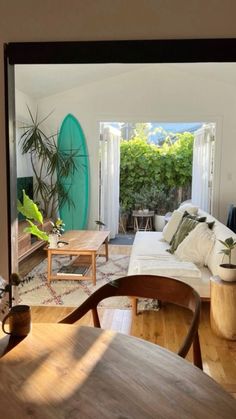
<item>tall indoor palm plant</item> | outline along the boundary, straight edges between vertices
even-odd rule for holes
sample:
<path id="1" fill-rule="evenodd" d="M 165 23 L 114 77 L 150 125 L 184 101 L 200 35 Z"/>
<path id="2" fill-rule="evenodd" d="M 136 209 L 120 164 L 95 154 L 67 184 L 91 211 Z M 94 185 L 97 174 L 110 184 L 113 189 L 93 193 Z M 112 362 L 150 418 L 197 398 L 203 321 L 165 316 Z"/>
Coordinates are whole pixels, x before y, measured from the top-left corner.
<path id="1" fill-rule="evenodd" d="M 75 163 L 75 157 L 78 156 L 78 150 L 72 150 L 60 151 L 57 146 L 57 135 L 52 135 L 48 136 L 41 127 L 50 114 L 41 120 L 38 119 L 38 111 L 34 117 L 28 106 L 31 122 L 22 127 L 23 133 L 20 138 L 22 154 L 29 154 L 35 179 L 34 184 L 34 194 L 37 200 L 39 200 L 41 209 L 44 215 L 49 218 L 55 218 L 59 203 L 61 205 L 66 202 L 68 206 L 73 205 L 74 204 L 69 195 L 69 190 L 64 187 L 61 181 L 62 179 L 67 177 L 76 170 L 78 169 Z"/>

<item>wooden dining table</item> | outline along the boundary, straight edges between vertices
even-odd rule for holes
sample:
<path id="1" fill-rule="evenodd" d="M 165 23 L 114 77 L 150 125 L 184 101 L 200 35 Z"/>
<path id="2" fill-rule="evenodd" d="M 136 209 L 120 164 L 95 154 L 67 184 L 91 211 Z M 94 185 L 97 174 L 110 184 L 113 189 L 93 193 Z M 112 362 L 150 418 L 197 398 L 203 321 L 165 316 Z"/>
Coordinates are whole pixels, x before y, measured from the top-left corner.
<path id="1" fill-rule="evenodd" d="M 47 324 L 33 324 L 31 332 L 0 359 L 0 418 L 5 419 L 25 419 L 29 418 L 46 419 L 120 418 L 127 419 L 164 418 L 199 419 L 236 418 L 236 401 L 212 379 L 192 364 L 169 351 L 146 341 L 111 331 L 84 326 L 61 324 Z"/>

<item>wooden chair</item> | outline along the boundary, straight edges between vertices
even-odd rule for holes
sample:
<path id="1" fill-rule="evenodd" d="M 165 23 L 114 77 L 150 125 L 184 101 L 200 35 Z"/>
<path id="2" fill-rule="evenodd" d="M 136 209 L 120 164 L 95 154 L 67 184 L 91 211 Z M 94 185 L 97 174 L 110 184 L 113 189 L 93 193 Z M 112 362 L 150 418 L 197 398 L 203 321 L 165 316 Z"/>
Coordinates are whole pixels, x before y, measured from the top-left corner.
<path id="1" fill-rule="evenodd" d="M 157 299 L 162 302 L 172 303 L 179 306 L 189 309 L 193 314 L 190 326 L 187 334 L 177 354 L 184 358 L 193 344 L 193 361 L 195 365 L 202 369 L 202 362 L 198 331 L 200 316 L 200 308 L 201 304 L 200 297 L 196 291 L 190 286 L 180 281 L 173 278 L 151 275 L 134 275 L 119 278 L 104 285 L 97 290 L 76 309 L 66 317 L 59 322 L 62 323 L 73 323 L 80 319 L 90 310 L 92 310 L 94 325 L 96 327 L 101 327 L 98 315 L 97 308 L 98 304 L 104 299 L 114 296 L 127 296 L 132 297 L 134 315 L 136 314 L 137 306 L 137 297 L 146 298 Z"/>

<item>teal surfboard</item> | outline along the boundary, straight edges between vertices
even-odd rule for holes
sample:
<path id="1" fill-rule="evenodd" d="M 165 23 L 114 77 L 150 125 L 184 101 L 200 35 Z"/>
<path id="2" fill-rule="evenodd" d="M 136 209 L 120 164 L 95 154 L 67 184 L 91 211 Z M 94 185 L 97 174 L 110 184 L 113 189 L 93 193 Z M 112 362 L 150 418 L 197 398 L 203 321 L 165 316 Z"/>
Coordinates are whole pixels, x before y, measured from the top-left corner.
<path id="1" fill-rule="evenodd" d="M 59 214 L 65 225 L 65 230 L 72 230 L 87 229 L 89 206 L 89 190 L 90 186 L 89 181 L 90 176 L 89 171 L 89 161 L 86 140 L 82 129 L 77 119 L 72 114 L 68 114 L 63 121 L 59 132 L 58 143 L 58 149 L 63 153 L 67 153 L 71 151 L 75 154 L 74 160 L 76 167 L 76 169 L 66 177 L 59 180 L 68 193 L 69 201 L 67 202 L 59 202 Z"/>

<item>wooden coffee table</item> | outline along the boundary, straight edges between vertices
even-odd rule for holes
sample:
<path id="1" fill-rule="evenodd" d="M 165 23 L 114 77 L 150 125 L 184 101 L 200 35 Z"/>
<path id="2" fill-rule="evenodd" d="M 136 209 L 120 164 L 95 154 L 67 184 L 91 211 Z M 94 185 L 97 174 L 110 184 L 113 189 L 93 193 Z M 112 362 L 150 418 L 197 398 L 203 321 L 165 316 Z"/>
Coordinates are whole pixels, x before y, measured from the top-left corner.
<path id="1" fill-rule="evenodd" d="M 62 235 L 59 239 L 69 243 L 62 246 L 63 247 L 51 248 L 47 248 L 48 258 L 48 283 L 52 280 L 92 280 L 94 285 L 96 285 L 96 260 L 97 256 L 104 256 L 108 262 L 108 241 L 109 231 L 100 231 L 78 230 L 71 230 Z M 52 259 L 53 255 L 62 255 L 77 256 L 77 260 L 72 262 L 78 266 L 83 265 L 87 265 L 87 271 L 85 275 L 77 275 L 73 273 L 73 275 L 60 273 L 54 274 L 52 272 Z M 103 243 L 105 246 L 105 253 L 98 253 Z"/>

